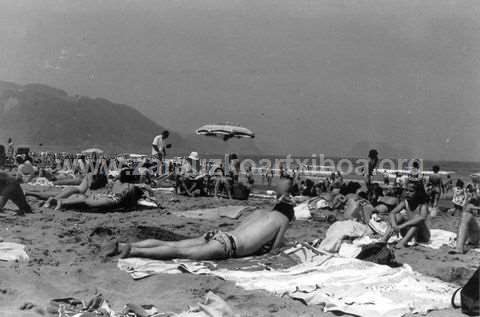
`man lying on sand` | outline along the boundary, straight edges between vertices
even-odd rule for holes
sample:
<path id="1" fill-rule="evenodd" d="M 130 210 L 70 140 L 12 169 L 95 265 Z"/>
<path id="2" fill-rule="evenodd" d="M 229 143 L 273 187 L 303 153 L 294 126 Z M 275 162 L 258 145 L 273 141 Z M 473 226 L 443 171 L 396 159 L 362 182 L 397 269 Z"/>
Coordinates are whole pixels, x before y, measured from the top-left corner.
<path id="1" fill-rule="evenodd" d="M 106 175 L 102 174 L 96 174 L 88 173 L 83 179 L 80 185 L 69 188 L 64 189 L 62 192 L 54 194 L 50 193 L 29 191 L 24 194 L 27 196 L 32 196 L 42 200 L 47 200 L 43 206 L 43 207 L 50 208 L 51 204 L 55 201 L 57 203 L 56 210 L 60 209 L 62 199 L 66 199 L 75 195 L 83 195 L 85 199 L 90 194 L 88 190 L 94 190 L 102 188 L 106 186 L 108 182 Z"/>
<path id="2" fill-rule="evenodd" d="M 272 210 L 259 210 L 255 212 L 235 229 L 229 232 L 225 232 L 218 230 L 211 231 L 200 237 L 173 242 L 150 239 L 134 243 L 117 243 L 107 246 L 104 255 L 109 256 L 120 255 L 121 258 L 132 257 L 141 257 L 165 260 L 177 258 L 200 260 L 206 260 L 225 259 L 235 257 L 244 257 L 256 254 L 267 246 L 271 252 L 277 249 L 282 245 L 284 236 L 290 222 L 294 221 L 293 198 L 290 194 L 292 183 L 290 179 L 284 179 L 279 185 L 278 191 L 281 195 L 278 202 Z"/>
<path id="3" fill-rule="evenodd" d="M 23 215 L 26 213 L 32 213 L 31 208 L 25 198 L 25 196 L 21 187 L 18 180 L 14 177 L 4 172 L 0 172 L 0 212 L 2 212 L 4 207 L 8 200 L 11 200 L 14 204 L 18 206 L 19 210 L 17 212 L 18 215 Z"/>
<path id="4" fill-rule="evenodd" d="M 406 247 L 408 242 L 414 238 L 415 238 L 416 242 L 427 243 L 430 239 L 430 231 L 426 224 L 426 220 L 428 216 L 427 197 L 422 182 L 408 181 L 405 191 L 405 199 L 398 204 L 391 212 L 390 217 L 392 228 L 395 232 L 400 232 L 403 238 L 396 246 L 398 248 Z"/>

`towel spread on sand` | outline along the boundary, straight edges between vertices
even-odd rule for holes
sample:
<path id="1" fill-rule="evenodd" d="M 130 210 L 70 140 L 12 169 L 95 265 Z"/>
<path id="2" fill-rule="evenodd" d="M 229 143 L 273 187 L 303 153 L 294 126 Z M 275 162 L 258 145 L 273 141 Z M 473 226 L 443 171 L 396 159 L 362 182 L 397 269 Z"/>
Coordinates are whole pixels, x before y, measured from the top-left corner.
<path id="1" fill-rule="evenodd" d="M 316 255 L 309 249 L 303 249 L 305 262 L 290 267 L 286 269 L 269 269 L 258 271 L 232 270 L 226 269 L 212 269 L 206 265 L 201 266 L 200 274 L 211 274 L 236 283 L 240 287 L 249 290 L 264 290 L 280 296 L 288 296 L 302 301 L 308 305 L 323 304 L 325 311 L 339 311 L 362 316 L 381 317 L 386 316 L 399 317 L 409 313 L 425 313 L 430 310 L 450 308 L 450 297 L 456 287 L 438 279 L 425 276 L 412 270 L 410 266 L 406 265 L 396 268 L 350 258 L 333 257 L 332 255 Z M 128 266 L 132 277 L 138 276 L 143 273 L 151 275 L 152 271 L 142 272 L 140 259 L 124 259 L 119 261 L 120 268 Z M 177 262 L 175 270 L 171 261 L 165 261 L 145 260 L 150 262 L 148 268 L 163 270 L 163 273 L 178 273 L 182 271 Z M 158 262 L 155 267 L 152 262 Z M 190 273 L 198 274 L 191 270 Z"/>
<path id="2" fill-rule="evenodd" d="M 223 207 L 204 209 L 200 209 L 184 211 L 173 211 L 172 213 L 179 216 L 183 217 L 201 219 L 217 219 L 223 217 L 234 219 L 238 219 L 244 210 L 250 208 L 246 206 L 223 206 Z"/>
<path id="3" fill-rule="evenodd" d="M 26 261 L 30 260 L 28 255 L 25 251 L 25 246 L 22 244 L 15 243 L 11 242 L 0 242 L 0 261 Z"/>

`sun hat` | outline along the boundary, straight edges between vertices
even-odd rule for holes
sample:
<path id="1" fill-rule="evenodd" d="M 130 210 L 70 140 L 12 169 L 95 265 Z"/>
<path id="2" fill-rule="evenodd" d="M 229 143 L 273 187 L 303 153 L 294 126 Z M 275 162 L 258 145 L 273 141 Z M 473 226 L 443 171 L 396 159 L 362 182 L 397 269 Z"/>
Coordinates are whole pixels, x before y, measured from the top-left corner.
<path id="1" fill-rule="evenodd" d="M 189 158 L 196 161 L 199 160 L 199 156 L 198 152 L 191 152 L 188 158 Z"/>

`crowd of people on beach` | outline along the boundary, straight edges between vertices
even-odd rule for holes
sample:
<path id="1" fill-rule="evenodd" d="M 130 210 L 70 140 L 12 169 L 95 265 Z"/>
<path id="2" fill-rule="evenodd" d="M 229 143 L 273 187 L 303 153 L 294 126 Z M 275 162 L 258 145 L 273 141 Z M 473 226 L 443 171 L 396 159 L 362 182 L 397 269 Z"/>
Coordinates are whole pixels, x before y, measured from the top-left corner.
<path id="1" fill-rule="evenodd" d="M 415 162 L 406 178 L 396 176 L 394 181 L 375 182 L 374 178 L 379 160 L 377 150 L 370 150 L 369 161 L 362 180 L 346 180 L 340 172 L 333 172 L 326 178 L 305 177 L 294 171 L 281 168 L 277 176 L 272 169 L 261 170 L 260 175 L 271 189 L 272 180 L 277 177 L 274 195 L 275 202 L 273 208 L 257 210 L 230 232 L 215 229 L 197 238 L 174 242 L 154 240 L 126 243 L 117 242 L 105 247 L 104 256 L 143 257 L 162 259 L 184 258 L 199 259 L 220 259 L 252 255 L 267 251 L 274 252 L 285 245 L 285 233 L 295 218 L 295 208 L 299 203 L 306 202 L 313 215 L 327 212 L 335 219 L 342 218 L 371 226 L 372 219 L 384 221 L 389 226 L 380 233 L 385 242 L 394 234 L 402 237 L 395 246 L 402 249 L 412 243 L 428 242 L 430 238 L 428 217 L 439 215 L 439 198 L 452 194 L 452 207 L 446 212 L 461 216 L 455 252 L 460 254 L 467 251 L 467 244 L 478 246 L 480 235 L 479 225 L 475 217 L 480 209 L 480 195 L 479 188 L 458 179 L 453 187 L 450 176 L 445 180 L 438 165 L 433 166 L 431 174 L 427 177 Z M 168 130 L 153 139 L 151 157 L 138 156 L 134 158 L 124 155 L 108 156 L 94 152 L 86 154 L 46 153 L 15 153 L 13 142 L 9 139 L 7 150 L 0 153 L 0 212 L 9 199 L 18 207 L 17 215 L 33 213 L 26 197 L 32 197 L 40 201 L 41 206 L 58 210 L 70 209 L 85 212 L 104 212 L 135 209 L 140 200 L 154 201 L 153 207 L 160 206 L 153 191 L 157 188 L 171 187 L 177 195 L 193 197 L 209 195 L 218 198 L 247 200 L 253 192 L 256 176 L 252 168 L 241 171 L 238 154 L 227 154 L 219 165 L 204 159 L 201 163 L 199 152 L 193 151 L 186 158 L 166 159 Z M 24 184 L 42 184 L 42 182 L 52 186 L 61 186 L 62 190 L 48 192 L 25 188 Z"/>

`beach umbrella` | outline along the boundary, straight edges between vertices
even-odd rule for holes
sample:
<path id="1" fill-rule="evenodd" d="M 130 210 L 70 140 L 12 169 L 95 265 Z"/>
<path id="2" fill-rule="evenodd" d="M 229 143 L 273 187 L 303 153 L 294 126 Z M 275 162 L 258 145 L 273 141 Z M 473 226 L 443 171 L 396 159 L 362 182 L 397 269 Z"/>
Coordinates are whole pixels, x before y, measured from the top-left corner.
<path id="1" fill-rule="evenodd" d="M 226 123 L 228 124 L 208 124 L 203 126 L 196 130 L 196 135 L 201 135 L 221 137 L 225 140 L 232 138 L 254 138 L 255 134 L 250 130 L 244 127 Z"/>
<path id="2" fill-rule="evenodd" d="M 94 154 L 92 153 L 103 154 L 104 152 L 104 151 L 98 148 L 90 148 L 85 150 L 84 151 L 83 149 L 82 154 Z"/>

